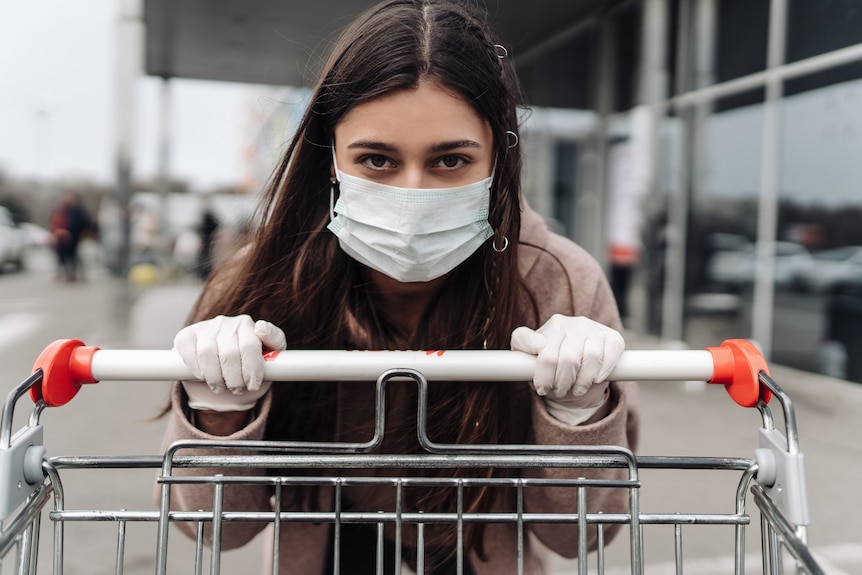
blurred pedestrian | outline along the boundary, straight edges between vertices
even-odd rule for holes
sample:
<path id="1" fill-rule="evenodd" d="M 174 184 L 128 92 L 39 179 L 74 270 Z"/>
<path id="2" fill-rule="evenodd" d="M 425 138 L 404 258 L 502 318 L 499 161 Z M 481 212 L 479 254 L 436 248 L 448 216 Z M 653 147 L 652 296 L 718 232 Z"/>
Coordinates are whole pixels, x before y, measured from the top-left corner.
<path id="1" fill-rule="evenodd" d="M 79 254 L 79 246 L 81 238 L 85 233 L 93 228 L 92 220 L 78 193 L 73 191 L 67 191 L 62 194 L 57 207 L 52 215 L 49 226 L 57 259 L 57 280 L 75 282 L 82 278 Z"/>
<path id="2" fill-rule="evenodd" d="M 132 264 L 140 263 L 156 264 L 160 229 L 159 214 L 144 202 L 137 201 L 132 203 L 131 232 L 130 237 L 132 252 Z"/>
<path id="3" fill-rule="evenodd" d="M 202 280 L 207 280 L 212 272 L 214 261 L 214 246 L 217 233 L 220 227 L 220 222 L 213 209 L 210 200 L 206 198 L 203 205 L 200 222 L 197 229 L 200 239 L 200 249 L 198 257 L 198 274 Z"/>
<path id="4" fill-rule="evenodd" d="M 610 243 L 609 248 L 609 262 L 610 266 L 609 275 L 610 284 L 616 300 L 621 317 L 625 324 L 630 318 L 630 307 L 629 303 L 631 279 L 640 261 L 639 246 L 625 245 L 618 243 Z"/>

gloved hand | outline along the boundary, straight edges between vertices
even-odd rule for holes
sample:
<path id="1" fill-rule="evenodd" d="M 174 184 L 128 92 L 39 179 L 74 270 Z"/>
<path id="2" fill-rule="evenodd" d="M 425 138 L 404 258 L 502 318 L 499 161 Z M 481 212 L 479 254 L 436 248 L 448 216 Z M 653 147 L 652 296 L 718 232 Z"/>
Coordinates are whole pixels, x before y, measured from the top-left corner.
<path id="1" fill-rule="evenodd" d="M 286 339 L 283 331 L 272 323 L 263 320 L 253 321 L 249 315 L 234 316 L 219 316 L 187 326 L 178 332 L 174 340 L 174 348 L 198 381 L 182 381 L 189 399 L 189 406 L 194 409 L 204 409 L 218 411 L 245 411 L 253 408 L 259 398 L 267 392 L 272 382 L 263 382 L 264 370 L 263 350 L 282 350 L 286 348 Z"/>
<path id="2" fill-rule="evenodd" d="M 606 400 L 607 380 L 625 348 L 624 339 L 619 332 L 585 317 L 572 317 L 556 314 L 537 330 L 521 326 L 515 329 L 511 337 L 511 349 L 537 355 L 536 369 L 532 384 L 537 394 L 543 397 L 549 412 L 558 419 L 570 423 L 587 419 Z M 582 411 L 575 418 L 565 411 Z"/>

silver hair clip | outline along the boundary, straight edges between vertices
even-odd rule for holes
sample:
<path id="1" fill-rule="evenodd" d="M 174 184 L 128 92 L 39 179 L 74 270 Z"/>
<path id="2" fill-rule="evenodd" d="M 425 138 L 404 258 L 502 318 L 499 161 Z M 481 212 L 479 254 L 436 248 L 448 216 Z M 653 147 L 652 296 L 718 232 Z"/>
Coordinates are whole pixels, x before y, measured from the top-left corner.
<path id="1" fill-rule="evenodd" d="M 508 51 L 504 46 L 499 44 L 495 44 L 494 47 L 498 58 L 501 59 L 508 57 Z"/>
<path id="2" fill-rule="evenodd" d="M 506 131 L 507 139 L 507 147 L 511 149 L 515 147 L 519 144 L 519 137 L 514 131 L 508 130 Z M 514 142 L 512 142 L 512 138 L 514 138 Z"/>

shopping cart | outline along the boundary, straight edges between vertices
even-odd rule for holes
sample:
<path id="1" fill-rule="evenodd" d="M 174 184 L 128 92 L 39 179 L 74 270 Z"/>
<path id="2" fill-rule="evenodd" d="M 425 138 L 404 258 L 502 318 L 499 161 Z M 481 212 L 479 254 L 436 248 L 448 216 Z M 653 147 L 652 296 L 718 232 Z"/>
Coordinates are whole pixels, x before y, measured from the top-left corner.
<path id="1" fill-rule="evenodd" d="M 610 378 L 620 381 L 698 381 L 723 384 L 736 404 L 760 410 L 759 446 L 750 458 L 636 456 L 620 446 L 499 445 L 487 446 L 439 444 L 429 439 L 426 406 L 429 381 L 525 381 L 532 378 L 535 358 L 524 353 L 503 351 L 284 351 L 267 356 L 265 378 L 274 381 L 376 381 L 377 404 L 374 437 L 363 443 L 340 443 L 180 441 L 170 446 L 162 456 L 46 456 L 40 415 L 45 408 L 66 405 L 86 383 L 105 381 L 169 381 L 191 377 L 174 351 L 101 350 L 76 340 L 54 341 L 39 357 L 32 375 L 10 392 L 4 406 L 0 436 L 0 550 L 4 572 L 36 573 L 40 555 L 45 572 L 64 573 L 68 530 L 79 524 L 108 523 L 113 533 L 100 555 L 110 554 L 115 573 L 221 573 L 223 566 L 222 531 L 233 522 L 267 522 L 271 539 L 278 542 L 280 530 L 297 521 L 331 525 L 333 562 L 338 571 L 342 529 L 351 524 L 370 524 L 376 532 L 378 574 L 383 572 L 384 531 L 395 539 L 394 572 L 401 572 L 403 539 L 415 536 L 415 570 L 424 572 L 424 529 L 431 524 L 450 524 L 457 532 L 454 554 L 460 574 L 466 555 L 463 533 L 468 524 L 506 524 L 517 531 L 516 572 L 525 573 L 524 551 L 532 524 L 574 524 L 579 527 L 577 573 L 651 572 L 645 556 L 645 533 L 652 528 L 671 529 L 673 571 L 684 573 L 683 535 L 706 526 L 722 530 L 714 539 L 733 550 L 735 573 L 743 573 L 752 532 L 748 502 L 753 501 L 761 520 L 759 548 L 762 573 L 782 573 L 785 567 L 812 575 L 823 572 L 806 545 L 808 515 L 803 464 L 791 400 L 769 376 L 764 360 L 750 341 L 730 340 L 708 350 L 626 350 Z M 651 469 L 690 473 L 706 470 L 733 475 L 733 491 L 727 494 L 726 511 L 650 513 L 641 510 L 641 494 L 650 487 L 643 478 Z M 88 475 L 88 486 L 99 488 L 99 472 L 148 469 L 155 481 L 153 503 L 149 508 L 69 509 L 64 485 L 67 475 L 77 470 Z M 328 487 L 335 493 L 333 509 L 265 513 L 223 510 L 225 490 L 239 484 L 268 484 L 275 490 L 275 510 L 284 491 L 299 485 Z M 393 383 L 418 385 L 417 434 L 425 453 L 398 455 L 376 453 L 384 435 L 384 390 Z M 522 505 L 526 489 L 570 489 L 577 493 L 578 509 L 587 509 L 588 494 L 604 489 L 625 489 L 628 495 L 627 513 L 593 513 L 564 510 L 554 513 L 533 513 Z M 430 485 L 449 488 L 458 494 L 456 508 L 446 513 L 423 513 L 401 507 L 402 498 L 409 489 Z M 462 508 L 463 490 L 485 486 L 511 490 L 518 505 L 511 512 L 477 513 Z M 521 476 L 520 470 L 532 467 L 626 469 L 623 480 L 541 479 Z M 355 485 L 393 490 L 395 510 L 346 508 L 342 503 L 341 492 Z M 192 483 L 206 485 L 214 491 L 211 510 L 174 511 L 169 504 L 173 488 Z M 27 393 L 36 402 L 28 422 L 12 433 L 15 404 Z M 507 470 L 503 475 L 446 477 L 438 471 L 458 468 Z M 144 545 L 151 560 L 147 565 L 127 565 L 126 554 L 131 545 Z M 781 404 L 785 433 L 778 431 L 768 403 L 773 396 Z M 174 523 L 185 523 L 198 533 L 196 541 L 176 536 Z M 230 475 L 236 468 L 265 468 L 271 471 L 260 476 Z M 181 566 L 171 553 L 185 541 L 190 555 Z M 620 526 L 619 540 L 605 546 L 605 531 L 611 526 Z M 587 532 L 596 534 L 598 549 L 588 553 Z M 49 524 L 53 529 L 53 546 L 46 550 L 39 540 L 51 538 Z M 272 564 L 279 565 L 279 546 L 272 545 Z M 133 542 L 129 534 L 140 525 L 143 536 Z M 200 475 L 213 467 L 222 474 Z M 44 508 L 51 523 L 41 524 Z M 214 451 L 213 455 L 196 454 L 203 448 Z M 196 467 L 199 474 L 179 473 Z M 211 533 L 211 541 L 204 545 L 205 533 Z M 423 470 L 438 470 L 423 477 Z"/>

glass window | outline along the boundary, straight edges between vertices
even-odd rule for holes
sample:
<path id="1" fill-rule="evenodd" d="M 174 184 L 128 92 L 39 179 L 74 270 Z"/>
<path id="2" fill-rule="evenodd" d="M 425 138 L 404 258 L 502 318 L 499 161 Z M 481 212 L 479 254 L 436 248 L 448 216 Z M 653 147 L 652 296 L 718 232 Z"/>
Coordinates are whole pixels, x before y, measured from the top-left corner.
<path id="1" fill-rule="evenodd" d="M 593 92 L 595 72 L 593 68 L 595 57 L 595 45 L 597 41 L 596 29 L 589 29 L 557 45 L 540 56 L 531 58 L 518 67 L 518 75 L 526 94 L 529 105 L 534 106 L 585 109 L 592 109 L 595 105 Z"/>
<path id="2" fill-rule="evenodd" d="M 766 66 L 769 20 L 769 0 L 719 0 L 717 4 L 718 16 L 716 72 L 716 82 L 722 82 L 764 70 Z"/>
<path id="3" fill-rule="evenodd" d="M 705 117 L 700 143 L 693 143 L 693 149 L 701 149 L 700 160 L 695 159 L 692 164 L 690 213 L 687 233 L 685 295 L 685 339 L 695 347 L 708 346 L 725 339 L 750 337 L 759 190 L 760 186 L 764 114 L 762 105 L 758 104 L 712 113 Z M 722 110 L 727 103 L 717 102 L 715 107 Z"/>
<path id="4" fill-rule="evenodd" d="M 639 71 L 641 12 L 641 7 L 639 3 L 631 3 L 613 14 L 614 37 L 615 44 L 613 52 L 614 60 L 613 66 L 614 74 L 614 98 L 612 109 L 618 112 L 626 111 L 636 105 L 637 75 Z"/>
<path id="5" fill-rule="evenodd" d="M 554 153 L 555 160 L 554 165 L 553 198 L 553 219 L 562 227 L 563 234 L 573 237 L 575 226 L 575 210 L 577 191 L 577 176 L 576 172 L 578 148 L 576 142 L 558 141 L 555 146 Z"/>
<path id="6" fill-rule="evenodd" d="M 862 196 L 859 185 L 862 180 L 862 163 L 858 152 L 862 149 L 862 78 L 794 95 L 784 99 L 782 113 L 782 168 L 780 194 L 778 240 L 789 245 L 802 246 L 805 252 L 785 258 L 788 263 L 777 276 L 773 336 L 773 360 L 787 365 L 862 382 L 862 224 Z"/>
<path id="7" fill-rule="evenodd" d="M 786 61 L 792 62 L 862 42 L 862 4 L 857 0 L 788 0 L 788 19 Z"/>

